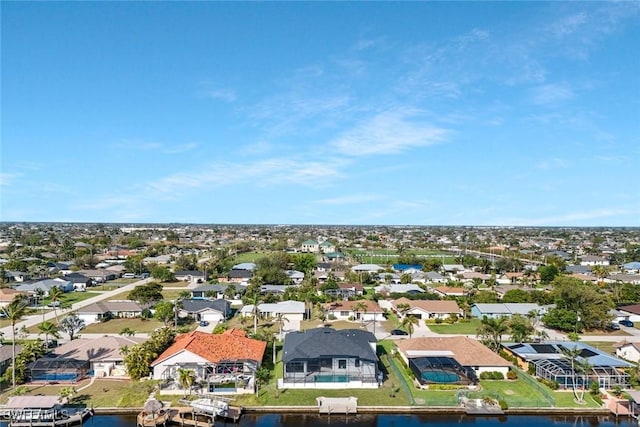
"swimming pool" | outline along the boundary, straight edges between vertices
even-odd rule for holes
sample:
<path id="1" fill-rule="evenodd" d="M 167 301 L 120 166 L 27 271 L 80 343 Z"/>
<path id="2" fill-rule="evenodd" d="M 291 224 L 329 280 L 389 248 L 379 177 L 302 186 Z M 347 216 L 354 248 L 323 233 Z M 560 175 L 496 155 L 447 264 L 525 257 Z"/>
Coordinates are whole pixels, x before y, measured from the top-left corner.
<path id="1" fill-rule="evenodd" d="M 423 380 L 434 383 L 456 383 L 460 381 L 460 377 L 457 373 L 447 371 L 439 370 L 428 370 L 422 372 L 421 376 Z"/>

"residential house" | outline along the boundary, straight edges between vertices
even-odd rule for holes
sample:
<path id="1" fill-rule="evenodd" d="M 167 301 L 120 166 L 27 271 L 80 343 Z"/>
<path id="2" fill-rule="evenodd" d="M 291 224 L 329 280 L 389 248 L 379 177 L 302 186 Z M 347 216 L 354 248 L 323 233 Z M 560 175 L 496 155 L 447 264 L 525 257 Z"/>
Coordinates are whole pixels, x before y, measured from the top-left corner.
<path id="1" fill-rule="evenodd" d="M 468 271 L 462 264 L 443 264 L 443 268 L 442 266 L 444 272 L 454 276 L 459 273 L 463 272 Z"/>
<path id="2" fill-rule="evenodd" d="M 143 309 L 144 308 L 137 303 L 129 300 L 103 300 L 78 309 L 76 313 L 80 319 L 84 321 L 85 325 L 96 323 L 114 318 L 133 318 L 141 316 Z"/>
<path id="3" fill-rule="evenodd" d="M 180 317 L 191 316 L 198 322 L 203 321 L 207 321 L 211 323 L 216 323 L 224 321 L 230 316 L 232 312 L 229 302 L 223 299 L 216 299 L 212 300 L 204 299 L 185 299 L 180 301 L 181 305 L 179 313 Z"/>
<path id="4" fill-rule="evenodd" d="M 352 283 L 345 283 L 341 282 L 337 284 L 337 288 L 333 289 L 326 289 L 324 292 L 325 295 L 337 297 L 337 298 L 346 300 L 347 299 L 363 295 L 364 293 L 364 288 L 362 284 Z M 319 290 L 318 293 L 322 295 L 322 291 Z"/>
<path id="5" fill-rule="evenodd" d="M 293 332 L 288 334 L 285 339 L 282 358 L 284 369 L 283 378 L 278 380 L 278 389 L 295 388 L 320 389 L 369 388 L 378 388 L 382 380 L 376 348 L 376 337 L 370 332 L 358 329 L 351 329 L 335 330 L 331 328 L 315 328 L 302 332 Z"/>
<path id="6" fill-rule="evenodd" d="M 12 302 L 17 295 L 20 295 L 28 298 L 29 294 L 28 292 L 22 292 L 14 289 L 8 288 L 0 288 L 0 307 L 5 307 Z"/>
<path id="7" fill-rule="evenodd" d="M 64 275 L 63 278 L 73 283 L 74 290 L 79 291 L 85 291 L 87 287 L 92 286 L 92 279 L 86 276 L 76 272 L 72 272 L 72 273 Z"/>
<path id="8" fill-rule="evenodd" d="M 232 267 L 232 270 L 241 270 L 252 271 L 256 268 L 256 264 L 251 262 L 247 262 L 243 263 L 237 264 Z"/>
<path id="9" fill-rule="evenodd" d="M 633 364 L 613 356 L 603 351 L 581 342 L 563 341 L 546 341 L 542 343 L 503 343 L 501 348 L 516 359 L 518 365 L 525 370 L 532 369 L 537 377 L 549 381 L 555 381 L 561 389 L 572 389 L 576 379 L 571 366 L 571 360 L 566 353 L 574 351 L 580 352 L 575 361 L 588 365 L 590 369 L 585 384 L 583 376 L 579 376 L 575 385 L 579 387 L 589 388 L 590 382 L 597 381 L 599 388 L 611 389 L 620 386 L 627 389 L 630 385 L 630 378 L 627 369 L 633 366 Z"/>
<path id="10" fill-rule="evenodd" d="M 505 377 L 512 364 L 483 345 L 479 341 L 463 336 L 455 336 L 453 337 L 424 337 L 401 340 L 395 342 L 400 355 L 414 375 L 417 383 L 421 386 L 440 383 L 447 384 L 454 383 L 464 385 L 477 384 L 479 376 L 484 372 L 501 372 Z"/>
<path id="11" fill-rule="evenodd" d="M 20 283 L 25 282 L 31 279 L 31 275 L 28 273 L 15 270 L 5 270 L 4 273 L 5 280 L 8 282 L 18 282 Z"/>
<path id="12" fill-rule="evenodd" d="M 429 284 L 436 283 L 446 283 L 448 279 L 439 273 L 434 271 L 424 272 L 425 279 L 424 281 Z"/>
<path id="13" fill-rule="evenodd" d="M 628 274 L 640 274 L 640 262 L 638 261 L 632 261 L 634 262 L 624 263 L 622 267 L 624 271 Z"/>
<path id="14" fill-rule="evenodd" d="M 104 283 L 108 281 L 115 280 L 118 276 L 118 274 L 114 272 L 102 269 L 95 269 L 91 270 L 79 270 L 78 273 L 88 277 L 98 283 Z"/>
<path id="15" fill-rule="evenodd" d="M 199 271 L 193 270 L 185 270 L 181 271 L 176 271 L 174 274 L 176 280 L 189 282 L 194 283 L 202 283 L 206 282 L 207 278 L 204 273 Z"/>
<path id="16" fill-rule="evenodd" d="M 515 314 L 518 314 L 526 317 L 533 312 L 537 313 L 538 318 L 547 310 L 545 308 L 535 303 L 477 303 L 472 305 L 471 312 L 472 317 L 481 318 L 485 316 L 489 318 L 510 317 Z"/>
<path id="17" fill-rule="evenodd" d="M 398 305 L 405 304 L 409 306 L 409 309 L 403 314 L 407 316 L 412 316 L 421 319 L 445 319 L 453 316 L 458 317 L 464 317 L 464 313 L 455 300 L 412 300 L 405 298 L 401 298 L 391 301 L 394 310 L 397 313 L 401 314 L 401 310 L 398 309 Z"/>
<path id="18" fill-rule="evenodd" d="M 262 303 L 258 305 L 259 316 L 262 318 L 272 318 L 283 317 L 290 321 L 300 321 L 304 320 L 305 313 L 306 311 L 304 302 L 296 301 L 284 301 L 276 303 Z M 249 304 L 242 307 L 240 311 L 240 316 L 245 317 L 253 317 L 254 313 L 254 305 Z"/>
<path id="19" fill-rule="evenodd" d="M 308 239 L 308 240 L 303 241 L 300 246 L 300 250 L 301 252 L 312 253 L 318 253 L 320 250 L 319 244 L 316 240 L 312 239 Z"/>
<path id="20" fill-rule="evenodd" d="M 580 263 L 581 265 L 590 266 L 608 266 L 611 264 L 610 263 L 609 259 L 603 257 L 592 255 L 585 255 L 580 258 Z"/>
<path id="21" fill-rule="evenodd" d="M 640 362 L 640 343 L 636 342 L 629 342 L 625 340 L 615 344 L 615 355 L 623 359 L 636 363 Z"/>
<path id="22" fill-rule="evenodd" d="M 64 292 L 70 292 L 74 290 L 74 286 L 72 282 L 63 279 L 58 278 L 54 279 L 47 279 L 35 282 L 27 283 L 23 283 L 14 287 L 18 291 L 28 293 L 36 293 L 39 289 L 45 297 L 48 297 L 49 293 L 52 288 L 56 287 L 60 289 Z"/>
<path id="23" fill-rule="evenodd" d="M 349 300 L 347 301 L 338 301 L 324 304 L 324 309 L 329 319 L 344 320 L 359 320 L 363 322 L 383 320 L 383 311 L 380 307 L 377 302 L 369 300 Z M 364 305 L 364 309 L 362 310 L 358 307 L 360 304 Z"/>
<path id="24" fill-rule="evenodd" d="M 105 336 L 103 337 L 90 339 L 82 338 L 67 342 L 55 348 L 46 358 L 50 358 L 80 361 L 86 362 L 89 366 L 89 373 L 98 378 L 111 377 L 127 377 L 128 375 L 124 362 L 124 357 L 121 352 L 122 347 L 136 345 L 144 341 L 145 338 L 117 336 Z M 51 373 L 41 372 L 49 377 Z"/>
<path id="25" fill-rule="evenodd" d="M 286 270 L 285 273 L 287 276 L 292 282 L 292 284 L 298 285 L 301 284 L 304 279 L 305 275 L 304 272 L 299 271 L 295 270 Z"/>
<path id="26" fill-rule="evenodd" d="M 418 285 L 414 284 L 385 284 L 374 287 L 375 293 L 387 295 L 392 294 L 407 294 L 412 295 L 423 294 L 424 290 Z"/>
<path id="27" fill-rule="evenodd" d="M 323 254 L 334 253 L 336 250 L 336 245 L 331 242 L 327 240 L 324 241 L 318 245 L 319 251 L 323 253 Z"/>
<path id="28" fill-rule="evenodd" d="M 146 265 L 150 264 L 167 265 L 171 263 L 174 257 L 172 255 L 166 254 L 162 254 L 162 255 L 147 257 L 143 258 L 142 262 Z"/>
<path id="29" fill-rule="evenodd" d="M 431 288 L 431 292 L 432 292 L 442 297 L 454 297 L 465 296 L 466 292 L 464 288 L 460 287 L 442 286 L 438 286 L 440 287 Z"/>
<path id="30" fill-rule="evenodd" d="M 182 389 L 178 383 L 178 368 L 189 369 L 194 372 L 199 389 L 195 391 L 203 394 L 214 393 L 227 393 L 238 394 L 255 392 L 255 374 L 261 365 L 266 348 L 266 342 L 248 338 L 243 330 L 230 329 L 221 334 L 213 334 L 197 331 L 178 336 L 173 344 L 166 350 L 151 364 L 153 378 L 157 380 L 163 380 L 161 387 L 161 394 L 182 394 Z"/>
<path id="31" fill-rule="evenodd" d="M 351 266 L 351 270 L 357 273 L 367 273 L 376 274 L 381 271 L 384 271 L 384 267 L 381 266 L 376 264 L 360 264 L 352 267 Z"/>
<path id="32" fill-rule="evenodd" d="M 228 272 L 227 277 L 223 276 L 218 279 L 221 282 L 229 282 L 241 284 L 247 284 L 252 277 L 254 273 L 250 270 L 240 269 L 233 269 Z"/>
<path id="33" fill-rule="evenodd" d="M 640 304 L 635 304 L 631 305 L 620 306 L 616 308 L 622 317 L 617 320 L 629 320 L 635 322 L 640 322 Z"/>
<path id="34" fill-rule="evenodd" d="M 8 345 L 2 345 L 0 348 L 0 375 L 4 374 L 4 373 L 10 365 L 11 367 L 13 354 L 12 346 Z M 22 345 L 16 345 L 15 350 L 17 355 L 21 354 L 22 349 Z"/>
<path id="35" fill-rule="evenodd" d="M 207 284 L 199 286 L 191 290 L 191 294 L 192 298 L 223 299 L 229 287 L 233 285 L 234 291 L 234 297 L 235 299 L 239 298 L 246 288 L 246 285 L 235 283 L 230 284 L 224 283 L 218 283 L 214 284 Z"/>
<path id="36" fill-rule="evenodd" d="M 608 276 L 605 280 L 605 282 L 612 283 L 629 283 L 635 285 L 640 285 L 640 274 L 613 274 Z"/>

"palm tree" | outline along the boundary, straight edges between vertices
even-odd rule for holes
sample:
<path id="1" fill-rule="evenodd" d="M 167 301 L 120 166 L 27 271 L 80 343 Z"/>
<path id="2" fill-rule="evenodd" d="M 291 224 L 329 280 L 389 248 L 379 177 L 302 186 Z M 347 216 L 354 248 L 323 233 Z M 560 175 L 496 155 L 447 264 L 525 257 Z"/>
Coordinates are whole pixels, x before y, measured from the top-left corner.
<path id="1" fill-rule="evenodd" d="M 277 313 L 276 318 L 276 323 L 278 323 L 279 328 L 279 332 L 278 336 L 281 341 L 283 337 L 282 334 L 284 322 L 288 322 L 290 320 L 281 313 Z"/>
<path id="2" fill-rule="evenodd" d="M 253 309 L 252 311 L 254 319 L 254 335 L 257 335 L 258 319 L 260 313 L 259 306 L 259 293 L 257 293 L 254 298 L 253 301 Z"/>
<path id="3" fill-rule="evenodd" d="M 408 303 L 400 303 L 396 305 L 396 306 L 397 311 L 402 315 L 400 316 L 404 317 L 411 307 L 410 306 Z"/>
<path id="4" fill-rule="evenodd" d="M 18 322 L 26 315 L 28 304 L 27 298 L 22 295 L 17 295 L 9 304 L 1 309 L 1 310 L 4 315 L 11 323 L 12 337 L 12 387 L 16 388 L 16 377 L 15 373 L 16 359 L 15 349 L 16 323 Z"/>
<path id="5" fill-rule="evenodd" d="M 58 339 L 60 338 L 60 334 L 57 325 L 52 322 L 48 321 L 43 321 L 38 327 L 40 334 L 45 334 L 45 346 L 49 349 L 49 339 L 48 341 L 49 336 Z"/>
<path id="6" fill-rule="evenodd" d="M 184 397 L 186 397 L 186 392 L 188 388 L 189 392 L 191 394 L 191 387 L 195 381 L 195 374 L 192 369 L 178 368 L 176 372 L 177 372 L 178 376 L 178 381 L 181 386 L 184 390 Z"/>
<path id="7" fill-rule="evenodd" d="M 570 362 L 572 378 L 572 386 L 573 392 L 577 402 L 584 402 L 584 386 L 582 393 L 579 392 L 577 386 L 577 374 L 580 368 L 578 358 L 583 350 L 574 344 L 573 348 L 563 346 L 560 348 L 562 353 Z"/>
<path id="8" fill-rule="evenodd" d="M 364 323 L 364 313 L 366 313 L 368 307 L 367 306 L 366 302 L 361 300 L 362 301 L 358 301 L 353 307 L 353 310 L 356 314 L 356 318 L 359 317 L 362 323 Z M 358 317 L 358 312 L 363 314 L 359 316 Z"/>
<path id="9" fill-rule="evenodd" d="M 484 316 L 481 321 L 481 325 L 477 328 L 477 336 L 480 337 L 482 342 L 491 349 L 496 352 L 499 352 L 502 339 L 502 335 L 509 331 L 508 322 L 508 318 L 505 316 L 495 318 Z"/>
<path id="10" fill-rule="evenodd" d="M 414 316 L 405 316 L 402 320 L 400 324 L 401 328 L 404 328 L 409 334 L 409 338 L 411 338 L 412 334 L 414 331 L 414 325 L 417 325 L 419 322 L 418 318 Z"/>
<path id="11" fill-rule="evenodd" d="M 61 300 L 64 294 L 64 293 L 59 287 L 55 286 L 49 290 L 49 295 L 50 302 L 53 308 L 56 321 L 58 320 L 57 311 L 57 306 L 60 305 Z"/>
<path id="12" fill-rule="evenodd" d="M 61 319 L 60 324 L 60 328 L 66 332 L 69 336 L 71 342 L 74 338 L 76 333 L 84 327 L 86 323 L 75 313 L 71 313 L 73 314 L 68 315 Z"/>

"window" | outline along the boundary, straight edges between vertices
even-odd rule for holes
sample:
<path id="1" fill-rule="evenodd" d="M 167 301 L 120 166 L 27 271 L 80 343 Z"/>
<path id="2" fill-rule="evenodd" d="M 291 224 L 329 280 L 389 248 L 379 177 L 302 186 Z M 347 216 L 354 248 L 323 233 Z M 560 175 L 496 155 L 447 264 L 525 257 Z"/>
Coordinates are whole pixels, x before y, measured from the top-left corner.
<path id="1" fill-rule="evenodd" d="M 340 314 L 341 317 L 348 317 L 350 314 L 350 312 L 348 311 L 341 311 Z"/>
<path id="2" fill-rule="evenodd" d="M 347 363 L 348 362 L 344 359 L 339 359 L 338 362 L 338 368 L 341 369 L 346 369 Z"/>
<path id="3" fill-rule="evenodd" d="M 299 373 L 304 372 L 304 363 L 302 362 L 297 361 L 293 361 L 286 364 L 286 372 L 289 373 Z"/>
<path id="4" fill-rule="evenodd" d="M 360 361 L 359 359 L 355 359 L 355 367 L 358 368 L 360 367 Z"/>

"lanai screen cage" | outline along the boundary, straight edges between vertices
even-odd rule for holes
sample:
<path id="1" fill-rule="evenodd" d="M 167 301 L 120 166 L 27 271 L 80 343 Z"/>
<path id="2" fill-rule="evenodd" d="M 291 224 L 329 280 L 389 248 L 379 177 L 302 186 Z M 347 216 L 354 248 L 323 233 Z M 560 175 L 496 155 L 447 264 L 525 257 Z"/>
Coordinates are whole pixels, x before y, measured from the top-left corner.
<path id="1" fill-rule="evenodd" d="M 532 361 L 535 367 L 536 376 L 538 377 L 557 382 L 560 388 L 566 389 L 573 388 L 575 382 L 576 388 L 587 388 L 593 381 L 597 382 L 599 387 L 608 389 L 618 386 L 625 388 L 630 387 L 630 378 L 628 373 L 610 366 L 592 366 L 590 370 L 586 375 L 578 371 L 574 374 L 572 369 L 570 360 L 564 359 L 541 359 Z"/>
<path id="2" fill-rule="evenodd" d="M 89 362 L 80 360 L 59 358 L 42 358 L 32 362 L 29 366 L 29 370 L 31 381 L 42 382 L 76 382 L 88 375 L 90 368 Z"/>
<path id="3" fill-rule="evenodd" d="M 453 357 L 432 356 L 430 357 L 423 357 L 409 358 L 409 366 L 418 381 L 422 384 L 456 384 L 465 385 L 478 383 L 477 377 L 473 371 L 465 368 L 457 362 Z"/>

